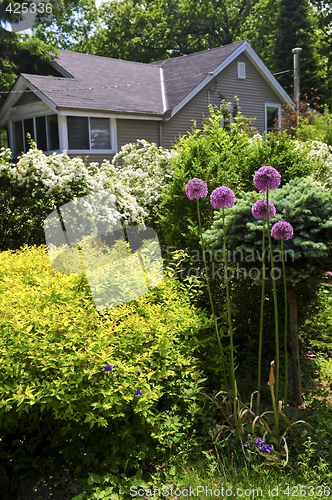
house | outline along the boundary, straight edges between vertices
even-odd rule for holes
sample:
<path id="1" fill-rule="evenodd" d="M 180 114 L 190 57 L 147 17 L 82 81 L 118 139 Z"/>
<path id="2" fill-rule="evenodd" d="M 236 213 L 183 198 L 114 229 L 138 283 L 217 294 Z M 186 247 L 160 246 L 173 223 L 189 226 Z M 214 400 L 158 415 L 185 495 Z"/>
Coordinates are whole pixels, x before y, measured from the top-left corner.
<path id="1" fill-rule="evenodd" d="M 243 116 L 256 117 L 255 127 L 262 133 L 272 128 L 276 117 L 280 117 L 281 104 L 293 102 L 257 55 L 247 41 L 240 41 L 229 45 L 175 58 L 168 59 L 147 64 L 102 57 L 62 50 L 59 56 L 54 56 L 51 64 L 60 76 L 56 77 L 21 74 L 8 97 L 0 110 L 0 125 L 7 128 L 9 145 L 16 157 L 28 148 L 26 133 L 30 134 L 45 153 L 68 151 L 69 156 L 88 156 L 90 161 L 102 161 L 110 158 L 125 144 L 142 138 L 169 149 L 179 136 L 191 130 L 193 119 L 199 124 L 208 113 L 208 104 L 220 105 L 220 92 L 230 101 L 238 95 Z"/>

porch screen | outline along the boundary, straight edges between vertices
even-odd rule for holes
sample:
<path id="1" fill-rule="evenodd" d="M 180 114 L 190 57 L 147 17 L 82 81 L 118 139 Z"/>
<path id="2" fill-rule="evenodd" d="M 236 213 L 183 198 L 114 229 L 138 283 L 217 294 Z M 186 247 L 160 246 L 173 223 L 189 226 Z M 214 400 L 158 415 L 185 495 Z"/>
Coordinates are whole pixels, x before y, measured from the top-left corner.
<path id="1" fill-rule="evenodd" d="M 58 118 L 57 114 L 51 114 L 53 115 L 49 115 L 45 118 L 47 119 L 48 150 L 58 150 L 59 148 L 59 139 L 58 122 Z"/>
<path id="2" fill-rule="evenodd" d="M 35 117 L 36 127 L 37 143 L 37 147 L 43 151 L 47 151 L 48 150 L 47 145 L 46 133 L 45 116 Z"/>
<path id="3" fill-rule="evenodd" d="M 32 140 L 34 140 L 34 129 L 33 118 L 31 118 L 23 120 L 24 128 L 24 137 L 25 151 L 28 151 L 30 148 L 27 137 L 28 132 L 30 135 Z"/>
<path id="4" fill-rule="evenodd" d="M 110 131 L 109 120 L 108 118 L 90 118 L 91 142 L 91 149 L 111 149 Z"/>
<path id="5" fill-rule="evenodd" d="M 68 138 L 68 145 L 69 149 L 78 150 L 86 150 L 90 149 L 89 132 L 89 128 L 88 117 L 67 116 Z"/>
<path id="6" fill-rule="evenodd" d="M 20 154 L 25 151 L 24 150 L 23 135 L 23 130 L 22 121 L 20 120 L 15 122 L 14 123 L 14 148 L 15 152 L 14 154 L 16 158 Z"/>

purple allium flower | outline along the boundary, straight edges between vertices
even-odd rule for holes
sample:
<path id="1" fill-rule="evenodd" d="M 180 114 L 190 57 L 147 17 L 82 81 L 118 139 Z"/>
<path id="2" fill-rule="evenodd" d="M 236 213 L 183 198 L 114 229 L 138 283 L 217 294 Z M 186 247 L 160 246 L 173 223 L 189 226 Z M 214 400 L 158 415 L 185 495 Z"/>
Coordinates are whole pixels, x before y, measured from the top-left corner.
<path id="1" fill-rule="evenodd" d="M 265 193 L 267 188 L 273 190 L 279 187 L 281 177 L 280 173 L 276 169 L 271 166 L 263 166 L 254 174 L 254 179 L 255 187 L 264 193 Z"/>
<path id="2" fill-rule="evenodd" d="M 135 393 L 134 396 L 142 396 L 143 393 L 142 392 L 139 388 Z"/>
<path id="3" fill-rule="evenodd" d="M 189 180 L 185 187 L 187 197 L 191 200 L 201 198 L 203 198 L 207 196 L 208 192 L 207 184 L 201 179 L 197 178 L 192 178 L 194 179 Z"/>
<path id="4" fill-rule="evenodd" d="M 265 452 L 270 453 L 272 451 L 272 447 L 266 444 L 265 444 L 261 446 L 259 450 L 262 452 Z"/>
<path id="5" fill-rule="evenodd" d="M 244 449 L 247 449 L 245 450 L 249 449 L 249 444 L 248 443 L 244 443 L 243 445 Z"/>
<path id="6" fill-rule="evenodd" d="M 292 238 L 293 234 L 293 229 L 290 223 L 289 223 L 285 221 L 279 221 L 273 225 L 271 231 L 271 235 L 277 240 L 287 240 Z"/>
<path id="7" fill-rule="evenodd" d="M 115 366 L 107 365 L 106 364 L 105 371 L 104 369 L 103 374 L 105 374 L 105 372 L 112 372 L 112 370 L 114 367 Z"/>
<path id="8" fill-rule="evenodd" d="M 257 219 L 266 219 L 267 218 L 266 209 L 267 204 L 265 199 L 261 200 L 256 201 L 252 207 L 252 212 L 253 216 Z M 274 205 L 270 200 L 269 202 L 269 219 L 271 219 L 275 216 L 276 212 L 276 209 Z"/>
<path id="9" fill-rule="evenodd" d="M 231 208 L 234 204 L 235 200 L 235 196 L 233 191 L 229 188 L 225 186 L 220 186 L 213 191 L 210 198 L 211 203 L 214 208 L 217 209 L 228 207 Z"/>
<path id="10" fill-rule="evenodd" d="M 264 444 L 264 441 L 263 440 L 259 438 L 260 439 L 257 439 L 254 443 L 256 447 L 259 447 Z"/>

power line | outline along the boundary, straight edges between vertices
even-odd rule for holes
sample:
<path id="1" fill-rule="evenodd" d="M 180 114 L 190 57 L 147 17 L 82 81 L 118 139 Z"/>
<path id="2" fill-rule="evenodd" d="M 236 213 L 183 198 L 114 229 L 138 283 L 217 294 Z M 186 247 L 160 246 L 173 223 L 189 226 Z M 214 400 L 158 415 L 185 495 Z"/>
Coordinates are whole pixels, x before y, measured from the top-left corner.
<path id="1" fill-rule="evenodd" d="M 45 92 L 56 92 L 67 90 L 69 91 L 78 90 L 89 90 L 108 89 L 126 87 L 136 87 L 144 85 L 153 84 L 157 83 L 160 84 L 160 80 L 152 81 L 148 82 L 131 84 L 95 87 L 75 87 L 69 88 L 49 89 L 45 90 Z M 204 73 L 194 74 L 186 76 L 164 80 L 164 82 L 168 82 L 190 78 L 197 76 L 206 76 L 213 73 L 210 72 Z M 0 91 L 0 94 L 23 93 L 29 93 L 27 92 L 35 93 L 36 91 L 30 89 L 28 90 L 20 91 L 16 90 L 6 91 Z M 37 74 L 32 76 L 38 76 Z M 65 77 L 64 80 L 68 80 Z M 44 93 L 44 91 L 42 91 L 40 92 Z M 53 77 L 48 77 L 51 78 Z"/>

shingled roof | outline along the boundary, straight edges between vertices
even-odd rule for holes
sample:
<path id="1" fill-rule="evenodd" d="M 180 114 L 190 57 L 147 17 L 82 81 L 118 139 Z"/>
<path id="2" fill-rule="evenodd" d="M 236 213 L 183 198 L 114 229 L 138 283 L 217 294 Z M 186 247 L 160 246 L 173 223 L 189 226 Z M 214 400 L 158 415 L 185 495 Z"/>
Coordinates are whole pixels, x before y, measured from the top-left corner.
<path id="1" fill-rule="evenodd" d="M 151 115 L 163 115 L 166 109 L 172 109 L 178 104 L 237 48 L 244 42 L 240 41 L 233 44 L 180 57 L 163 60 L 148 64 L 103 57 L 61 50 L 59 55 L 52 58 L 59 72 L 63 71 L 64 77 L 52 77 L 22 74 L 24 78 L 49 99 L 59 108 L 73 109 L 96 110 Z"/>
<path id="2" fill-rule="evenodd" d="M 240 41 L 232 44 L 216 48 L 183 56 L 150 63 L 150 66 L 158 66 L 163 68 L 168 103 L 168 107 L 172 109 L 178 104 L 194 89 L 205 79 L 208 74 L 213 72 L 219 65 L 241 45 L 245 41 Z"/>

